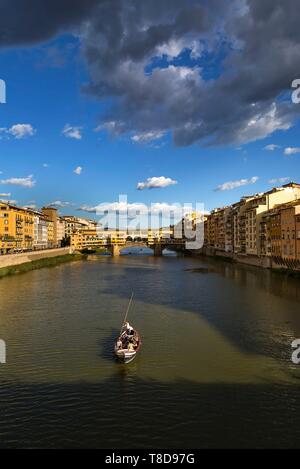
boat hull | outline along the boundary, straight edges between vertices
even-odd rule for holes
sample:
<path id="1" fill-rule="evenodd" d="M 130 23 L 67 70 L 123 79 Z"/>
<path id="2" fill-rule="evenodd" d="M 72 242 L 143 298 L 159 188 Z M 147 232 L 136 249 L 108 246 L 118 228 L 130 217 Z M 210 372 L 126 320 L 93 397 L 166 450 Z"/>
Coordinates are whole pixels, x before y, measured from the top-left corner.
<path id="1" fill-rule="evenodd" d="M 115 355 L 118 361 L 125 363 L 129 363 L 134 360 L 137 354 L 136 352 L 131 352 L 124 350 L 120 351 L 115 351 Z"/>
<path id="2" fill-rule="evenodd" d="M 137 342 L 137 348 L 133 351 L 126 349 L 118 349 L 117 344 L 117 343 L 121 338 L 121 336 L 118 338 L 115 344 L 114 351 L 115 356 L 119 362 L 125 363 L 129 363 L 133 361 L 136 357 L 141 347 L 141 339 L 138 333 L 136 331 L 135 335 L 135 339 Z"/>

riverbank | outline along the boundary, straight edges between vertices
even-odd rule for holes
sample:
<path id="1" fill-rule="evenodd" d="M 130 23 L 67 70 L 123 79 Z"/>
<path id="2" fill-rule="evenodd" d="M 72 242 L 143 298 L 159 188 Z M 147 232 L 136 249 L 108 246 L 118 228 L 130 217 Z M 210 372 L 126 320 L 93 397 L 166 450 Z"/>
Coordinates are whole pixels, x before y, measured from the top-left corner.
<path id="1" fill-rule="evenodd" d="M 7 276 L 22 273 L 28 272 L 33 270 L 40 269 L 46 267 L 54 267 L 68 262 L 72 262 L 80 260 L 86 259 L 86 256 L 81 254 L 67 254 L 63 255 L 52 257 L 43 258 L 15 265 L 8 266 L 0 268 L 0 279 Z"/>
<path id="2" fill-rule="evenodd" d="M 89 255 L 94 254 L 102 254 L 108 252 L 107 248 L 98 248 L 92 249 L 87 248 L 79 250 L 80 253 L 83 254 Z"/>
<path id="3" fill-rule="evenodd" d="M 287 275 L 291 276 L 300 277 L 300 262 L 298 261 L 280 258 L 278 257 L 261 256 L 251 255 L 244 255 L 228 252 L 221 251 L 217 249 L 207 247 L 195 252 L 191 252 L 191 256 L 196 256 L 212 258 L 218 260 L 247 265 L 249 266 L 272 270 L 274 272 L 283 273 Z"/>

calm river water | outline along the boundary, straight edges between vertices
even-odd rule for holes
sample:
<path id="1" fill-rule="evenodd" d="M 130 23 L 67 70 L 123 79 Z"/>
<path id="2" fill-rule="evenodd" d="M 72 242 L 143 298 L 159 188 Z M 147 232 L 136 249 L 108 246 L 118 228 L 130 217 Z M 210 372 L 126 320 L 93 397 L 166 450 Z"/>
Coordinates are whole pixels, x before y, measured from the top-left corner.
<path id="1" fill-rule="evenodd" d="M 0 337 L 7 343 L 7 364 L 0 366 L 0 447 L 199 448 L 230 447 L 300 447 L 300 366 L 291 362 L 291 342 L 300 336 L 300 281 L 262 270 L 211 260 L 179 257 L 123 256 L 119 258 L 91 256 L 89 260 L 0 279 Z M 143 341 L 142 350 L 136 361 L 128 365 L 117 364 L 113 359 L 112 350 L 132 289 L 136 297 L 130 313 L 130 320 L 141 333 Z"/>

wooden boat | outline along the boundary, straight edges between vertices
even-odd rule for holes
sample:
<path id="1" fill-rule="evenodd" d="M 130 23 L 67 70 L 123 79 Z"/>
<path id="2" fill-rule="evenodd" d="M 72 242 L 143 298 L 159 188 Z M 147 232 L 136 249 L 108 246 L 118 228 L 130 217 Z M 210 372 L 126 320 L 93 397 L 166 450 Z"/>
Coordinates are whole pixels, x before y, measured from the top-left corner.
<path id="1" fill-rule="evenodd" d="M 134 360 L 141 347 L 141 338 L 138 332 L 133 329 L 129 332 L 127 329 L 127 324 L 128 326 L 127 319 L 128 314 L 132 301 L 133 297 L 133 293 L 132 293 L 122 326 L 120 334 L 115 343 L 114 350 L 115 355 L 118 360 L 124 363 L 128 363 Z"/>
<path id="2" fill-rule="evenodd" d="M 134 334 L 132 336 L 128 336 L 126 332 L 126 327 L 123 327 L 120 335 L 117 340 L 115 344 L 115 348 L 114 349 L 116 358 L 120 361 L 124 363 L 128 363 L 134 360 L 141 347 L 141 339 L 138 331 L 134 330 Z M 130 350 L 126 344 L 130 342 L 128 341 L 134 339 L 134 347 Z M 123 345 L 121 348 L 117 346 L 120 341 Z"/>

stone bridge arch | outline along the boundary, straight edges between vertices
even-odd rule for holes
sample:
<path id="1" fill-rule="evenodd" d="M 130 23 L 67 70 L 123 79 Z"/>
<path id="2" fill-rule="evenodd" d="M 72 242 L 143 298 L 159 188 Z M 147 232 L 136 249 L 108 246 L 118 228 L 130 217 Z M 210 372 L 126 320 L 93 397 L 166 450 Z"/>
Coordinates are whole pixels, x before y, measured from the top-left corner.
<path id="1" fill-rule="evenodd" d="M 150 244 L 146 242 L 140 242 L 128 241 L 124 244 L 113 244 L 108 248 L 111 253 L 113 257 L 118 256 L 119 256 L 121 252 L 125 249 L 132 247 L 147 248 L 152 250 L 154 254 L 154 256 L 160 256 L 162 255 L 163 247 L 160 243 L 152 244 Z"/>

